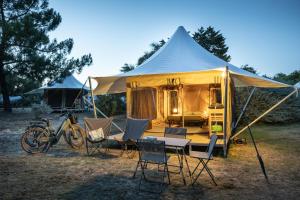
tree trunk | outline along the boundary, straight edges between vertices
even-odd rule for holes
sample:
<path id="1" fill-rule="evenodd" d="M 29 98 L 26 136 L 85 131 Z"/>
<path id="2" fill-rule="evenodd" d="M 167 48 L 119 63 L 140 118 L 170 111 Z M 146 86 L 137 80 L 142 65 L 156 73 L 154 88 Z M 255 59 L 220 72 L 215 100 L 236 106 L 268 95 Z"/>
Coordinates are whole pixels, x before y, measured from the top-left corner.
<path id="1" fill-rule="evenodd" d="M 6 79 L 5 75 L 4 68 L 2 61 L 0 61 L 0 82 L 1 92 L 3 96 L 3 105 L 4 111 L 6 111 L 11 112 L 12 110 L 10 102 L 8 89 L 7 86 Z"/>
<path id="2" fill-rule="evenodd" d="M 3 59 L 4 59 L 5 41 L 5 19 L 3 5 L 3 0 L 0 0 L 0 20 L 1 24 L 2 32 L 0 40 L 0 84 L 1 92 L 3 96 L 3 105 L 4 111 L 6 111 L 11 112 L 12 110 L 10 102 L 8 89 L 5 75 Z"/>

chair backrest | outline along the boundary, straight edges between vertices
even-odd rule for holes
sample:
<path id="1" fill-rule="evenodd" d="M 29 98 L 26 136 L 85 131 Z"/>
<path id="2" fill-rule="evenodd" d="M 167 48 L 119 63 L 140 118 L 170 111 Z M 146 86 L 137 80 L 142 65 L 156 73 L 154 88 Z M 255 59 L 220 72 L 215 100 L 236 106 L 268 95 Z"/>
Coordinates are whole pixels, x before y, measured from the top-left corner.
<path id="1" fill-rule="evenodd" d="M 104 134 L 104 138 L 108 137 L 110 134 L 111 127 L 112 121 L 113 118 L 84 118 L 84 120 L 85 128 L 89 131 L 95 130 L 101 128 L 102 128 Z"/>
<path id="2" fill-rule="evenodd" d="M 181 138 L 185 139 L 186 137 L 187 129 L 185 128 L 176 128 L 166 127 L 164 132 L 164 136 L 166 137 L 175 138 Z"/>
<path id="3" fill-rule="evenodd" d="M 214 134 L 210 137 L 210 141 L 208 146 L 207 151 L 209 158 L 210 158 L 213 152 L 213 150 L 218 138 L 216 134 Z"/>
<path id="4" fill-rule="evenodd" d="M 164 141 L 145 139 L 138 139 L 137 142 L 137 144 L 139 152 L 139 158 L 142 160 L 150 161 L 160 163 L 166 162 L 165 141 L 164 143 Z"/>
<path id="5" fill-rule="evenodd" d="M 141 138 L 148 125 L 149 121 L 148 119 L 139 119 L 127 118 L 126 126 L 124 135 L 123 136 L 123 140 L 127 141 L 128 140 L 136 140 Z"/>

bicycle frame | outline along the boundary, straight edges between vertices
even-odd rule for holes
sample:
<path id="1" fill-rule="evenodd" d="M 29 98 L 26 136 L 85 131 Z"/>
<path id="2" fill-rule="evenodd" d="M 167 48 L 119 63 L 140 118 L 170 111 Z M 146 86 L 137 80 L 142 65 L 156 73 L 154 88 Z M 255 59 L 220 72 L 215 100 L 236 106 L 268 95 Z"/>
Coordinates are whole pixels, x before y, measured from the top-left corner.
<path id="1" fill-rule="evenodd" d="M 51 145 L 53 145 L 57 144 L 61 137 L 66 131 L 69 128 L 71 128 L 71 123 L 69 118 L 67 117 L 66 116 L 65 120 L 64 120 L 56 131 L 54 135 L 54 139 L 51 141 Z"/>

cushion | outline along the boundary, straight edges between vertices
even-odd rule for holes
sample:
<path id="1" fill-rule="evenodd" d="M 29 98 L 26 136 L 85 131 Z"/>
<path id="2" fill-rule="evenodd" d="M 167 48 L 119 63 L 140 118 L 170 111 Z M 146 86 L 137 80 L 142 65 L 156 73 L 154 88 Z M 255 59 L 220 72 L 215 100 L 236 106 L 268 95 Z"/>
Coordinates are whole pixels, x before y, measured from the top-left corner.
<path id="1" fill-rule="evenodd" d="M 98 129 L 92 130 L 88 132 L 88 134 L 90 138 L 92 141 L 96 141 L 100 140 L 104 138 L 104 133 L 102 128 L 100 128 Z"/>

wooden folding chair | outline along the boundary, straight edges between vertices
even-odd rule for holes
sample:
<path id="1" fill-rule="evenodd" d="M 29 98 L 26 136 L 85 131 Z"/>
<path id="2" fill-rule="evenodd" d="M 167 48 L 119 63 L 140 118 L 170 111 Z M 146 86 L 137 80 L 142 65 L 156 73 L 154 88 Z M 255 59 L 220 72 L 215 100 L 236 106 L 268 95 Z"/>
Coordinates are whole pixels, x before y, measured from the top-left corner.
<path id="1" fill-rule="evenodd" d="M 190 157 L 197 158 L 199 161 L 192 173 L 192 177 L 193 181 L 192 185 L 194 185 L 197 180 L 203 171 L 205 169 L 211 178 L 215 185 L 217 185 L 214 176 L 210 170 L 207 165 L 210 160 L 212 160 L 212 156 L 213 150 L 218 138 L 216 134 L 213 134 L 210 139 L 210 143 L 209 144 L 206 152 L 192 151 L 190 151 Z M 201 163 L 203 167 L 202 168 L 196 176 L 195 178 L 193 177 L 196 172 L 196 171 L 200 165 Z"/>

